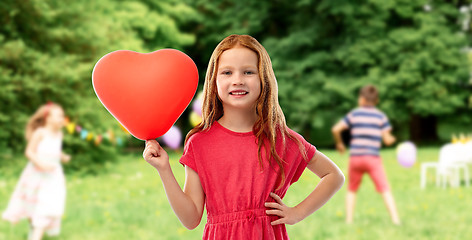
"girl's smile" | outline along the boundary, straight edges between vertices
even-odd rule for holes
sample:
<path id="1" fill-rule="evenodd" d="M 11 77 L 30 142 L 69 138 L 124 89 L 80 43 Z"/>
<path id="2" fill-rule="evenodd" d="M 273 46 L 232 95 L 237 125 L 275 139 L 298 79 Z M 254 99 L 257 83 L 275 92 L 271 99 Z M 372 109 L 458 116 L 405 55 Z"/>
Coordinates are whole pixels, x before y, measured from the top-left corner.
<path id="1" fill-rule="evenodd" d="M 249 92 L 248 91 L 240 90 L 234 90 L 232 91 L 228 94 L 232 95 L 232 96 L 237 98 L 246 96 Z"/>
<path id="2" fill-rule="evenodd" d="M 230 94 L 231 95 L 244 95 L 248 94 L 248 92 L 243 90 L 233 90 L 235 91 L 231 91 Z"/>

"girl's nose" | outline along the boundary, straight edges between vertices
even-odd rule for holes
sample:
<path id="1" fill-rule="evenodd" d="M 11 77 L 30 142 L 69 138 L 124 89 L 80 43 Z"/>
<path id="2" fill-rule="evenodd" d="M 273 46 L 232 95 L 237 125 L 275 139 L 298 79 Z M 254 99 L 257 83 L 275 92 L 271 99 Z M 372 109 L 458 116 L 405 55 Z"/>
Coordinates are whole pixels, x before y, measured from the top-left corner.
<path id="1" fill-rule="evenodd" d="M 232 82 L 233 85 L 243 85 L 244 83 L 243 76 L 244 78 L 243 74 L 235 74 Z"/>

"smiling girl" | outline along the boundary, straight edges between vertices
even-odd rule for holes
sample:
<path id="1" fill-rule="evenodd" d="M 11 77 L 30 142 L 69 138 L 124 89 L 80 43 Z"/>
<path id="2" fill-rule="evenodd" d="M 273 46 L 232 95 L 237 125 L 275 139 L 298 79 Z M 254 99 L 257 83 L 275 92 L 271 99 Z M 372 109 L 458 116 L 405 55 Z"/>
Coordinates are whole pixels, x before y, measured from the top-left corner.
<path id="1" fill-rule="evenodd" d="M 202 122 L 188 133 L 183 154 L 180 161 L 185 167 L 185 184 L 182 190 L 175 178 L 169 163 L 169 157 L 163 148 L 154 140 L 148 140 L 142 157 L 157 169 L 163 184 L 170 204 L 182 224 L 189 229 L 193 229 L 200 224 L 205 204 L 207 209 L 207 223 L 204 230 L 203 239 L 288 239 L 285 224 L 294 224 L 304 219 L 325 204 L 343 184 L 344 176 L 338 167 L 329 159 L 301 136 L 287 127 L 283 113 L 278 102 L 277 84 L 268 53 L 257 40 L 247 35 L 231 35 L 220 42 L 211 56 L 204 85 L 204 94 L 202 116 Z M 322 179 L 305 200 L 293 207 L 286 206 L 282 200 L 291 184 L 298 180 L 306 167 Z"/>

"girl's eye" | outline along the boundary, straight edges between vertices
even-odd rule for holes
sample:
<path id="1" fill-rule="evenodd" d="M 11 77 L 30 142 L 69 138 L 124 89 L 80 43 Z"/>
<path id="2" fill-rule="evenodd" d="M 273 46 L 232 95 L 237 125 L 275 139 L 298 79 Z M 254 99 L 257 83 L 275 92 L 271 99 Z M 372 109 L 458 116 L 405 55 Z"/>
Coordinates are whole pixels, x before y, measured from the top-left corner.
<path id="1" fill-rule="evenodd" d="M 222 75 L 231 75 L 231 72 L 229 71 L 224 71 L 223 70 Z"/>
<path id="2" fill-rule="evenodd" d="M 246 76 L 247 75 L 251 75 L 256 73 L 252 71 L 251 71 L 245 71 Z"/>

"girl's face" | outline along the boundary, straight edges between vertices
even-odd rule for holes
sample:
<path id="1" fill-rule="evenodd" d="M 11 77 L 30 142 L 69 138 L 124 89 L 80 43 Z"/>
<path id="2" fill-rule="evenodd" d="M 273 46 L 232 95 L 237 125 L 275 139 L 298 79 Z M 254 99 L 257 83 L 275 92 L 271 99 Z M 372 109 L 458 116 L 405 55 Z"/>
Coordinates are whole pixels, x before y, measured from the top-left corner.
<path id="1" fill-rule="evenodd" d="M 258 58 L 255 52 L 245 47 L 239 47 L 239 46 L 227 50 L 222 53 L 219 58 L 216 81 L 218 95 L 223 104 L 224 109 L 228 110 L 228 108 L 241 109 L 255 109 L 255 104 L 261 92 L 261 82 L 258 71 Z"/>
<path id="2" fill-rule="evenodd" d="M 48 115 L 46 119 L 46 124 L 52 124 L 50 125 L 58 129 L 61 128 L 64 126 L 64 113 L 62 109 L 63 108 L 56 107 L 52 107 L 49 111 Z"/>

